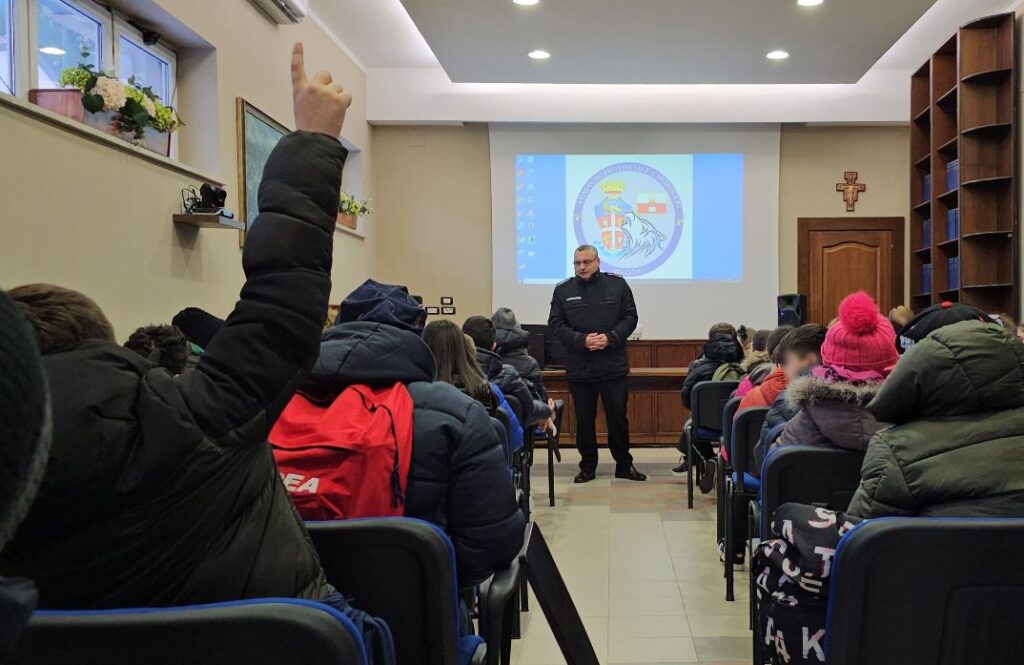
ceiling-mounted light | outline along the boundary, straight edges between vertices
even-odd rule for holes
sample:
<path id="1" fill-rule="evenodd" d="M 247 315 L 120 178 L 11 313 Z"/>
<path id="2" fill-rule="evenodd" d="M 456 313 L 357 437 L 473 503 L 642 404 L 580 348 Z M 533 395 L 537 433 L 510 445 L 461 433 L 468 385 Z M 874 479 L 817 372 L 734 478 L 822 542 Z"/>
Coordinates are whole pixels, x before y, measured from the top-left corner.
<path id="1" fill-rule="evenodd" d="M 548 51 L 540 49 L 536 49 L 528 53 L 528 55 L 531 59 L 538 60 L 544 60 L 548 59 L 552 56 Z"/>
<path id="2" fill-rule="evenodd" d="M 531 6 L 539 4 L 539 0 L 513 0 L 513 4 L 524 6 Z"/>
<path id="3" fill-rule="evenodd" d="M 822 5 L 824 2 L 824 0 L 797 0 L 797 5 L 804 7 L 812 7 Z"/>
<path id="4" fill-rule="evenodd" d="M 62 56 L 66 54 L 65 50 L 58 47 L 52 46 L 47 46 L 39 49 L 41 53 L 48 55 Z"/>
<path id="5" fill-rule="evenodd" d="M 773 60 L 783 60 L 789 58 L 790 54 L 784 50 L 774 50 L 766 54 L 766 58 Z"/>

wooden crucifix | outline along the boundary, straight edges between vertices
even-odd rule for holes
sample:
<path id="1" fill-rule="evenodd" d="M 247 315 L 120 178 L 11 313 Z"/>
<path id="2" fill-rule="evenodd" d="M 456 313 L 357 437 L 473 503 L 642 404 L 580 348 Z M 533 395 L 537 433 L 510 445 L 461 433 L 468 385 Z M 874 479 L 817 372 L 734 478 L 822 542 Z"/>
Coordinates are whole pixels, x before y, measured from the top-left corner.
<path id="1" fill-rule="evenodd" d="M 859 193 L 865 192 L 867 188 L 866 184 L 857 182 L 859 175 L 857 171 L 849 171 L 844 173 L 844 178 L 845 182 L 836 184 L 836 191 L 843 193 L 843 199 L 846 203 L 846 208 L 847 212 L 854 212 L 859 197 Z"/>

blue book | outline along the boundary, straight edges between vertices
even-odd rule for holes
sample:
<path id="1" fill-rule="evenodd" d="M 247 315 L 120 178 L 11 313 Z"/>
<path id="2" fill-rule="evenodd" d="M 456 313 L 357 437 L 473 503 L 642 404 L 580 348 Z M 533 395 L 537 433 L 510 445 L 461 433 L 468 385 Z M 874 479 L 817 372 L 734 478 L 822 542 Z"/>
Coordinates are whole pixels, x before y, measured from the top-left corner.
<path id="1" fill-rule="evenodd" d="M 922 238 L 922 248 L 928 248 L 931 246 L 932 232 L 932 220 L 929 218 L 923 221 Z"/>
<path id="2" fill-rule="evenodd" d="M 932 180 L 930 174 L 926 174 L 923 179 L 923 201 L 930 201 L 932 194 Z"/>
<path id="3" fill-rule="evenodd" d="M 931 293 L 932 289 L 932 264 L 929 263 L 922 266 L 922 293 Z"/>
<path id="4" fill-rule="evenodd" d="M 947 240 L 951 240 L 959 238 L 959 208 L 954 208 L 947 211 Z"/>
<path id="5" fill-rule="evenodd" d="M 955 289 L 959 289 L 960 281 L 960 264 L 959 257 L 953 257 L 948 259 L 948 289 L 952 290 Z"/>
<path id="6" fill-rule="evenodd" d="M 946 179 L 947 191 L 951 191 L 957 188 L 959 183 L 959 163 L 958 158 L 949 162 L 946 167 Z"/>

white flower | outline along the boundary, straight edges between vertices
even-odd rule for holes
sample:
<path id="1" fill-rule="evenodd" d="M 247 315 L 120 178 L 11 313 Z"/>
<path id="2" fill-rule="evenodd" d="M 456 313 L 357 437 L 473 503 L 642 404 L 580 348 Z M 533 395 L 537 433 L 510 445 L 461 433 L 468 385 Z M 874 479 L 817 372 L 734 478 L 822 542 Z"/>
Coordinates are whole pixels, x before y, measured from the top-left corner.
<path id="1" fill-rule="evenodd" d="M 90 93 L 99 95 L 103 100 L 103 106 L 104 110 L 120 110 L 126 102 L 127 98 L 125 84 L 119 79 L 101 76 L 97 78 L 96 82 Z"/>
<path id="2" fill-rule="evenodd" d="M 144 95 L 142 97 L 141 104 L 147 113 L 151 118 L 156 118 L 156 107 L 152 99 Z"/>

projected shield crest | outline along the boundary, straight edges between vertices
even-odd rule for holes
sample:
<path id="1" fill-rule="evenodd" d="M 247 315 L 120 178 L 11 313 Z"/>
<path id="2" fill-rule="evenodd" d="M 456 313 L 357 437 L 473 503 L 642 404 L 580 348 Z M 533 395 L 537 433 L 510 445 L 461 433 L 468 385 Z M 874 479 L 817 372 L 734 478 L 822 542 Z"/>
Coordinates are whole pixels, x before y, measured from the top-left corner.
<path id="1" fill-rule="evenodd" d="M 575 233 L 580 244 L 593 244 L 600 249 L 604 269 L 626 276 L 638 276 L 651 272 L 664 263 L 677 248 L 682 235 L 684 219 L 683 204 L 676 189 L 668 178 L 655 168 L 636 162 L 620 162 L 603 168 L 588 179 L 578 194 L 574 209 L 574 223 Z"/>

